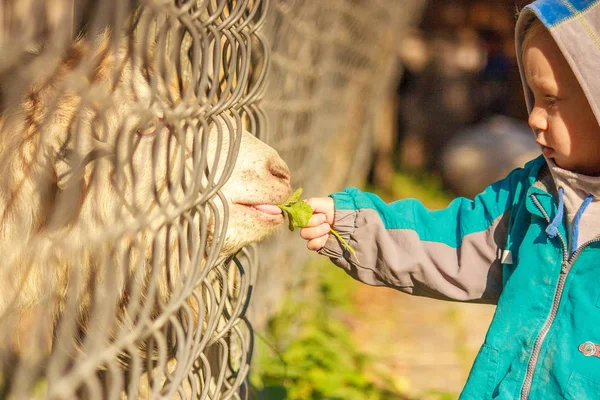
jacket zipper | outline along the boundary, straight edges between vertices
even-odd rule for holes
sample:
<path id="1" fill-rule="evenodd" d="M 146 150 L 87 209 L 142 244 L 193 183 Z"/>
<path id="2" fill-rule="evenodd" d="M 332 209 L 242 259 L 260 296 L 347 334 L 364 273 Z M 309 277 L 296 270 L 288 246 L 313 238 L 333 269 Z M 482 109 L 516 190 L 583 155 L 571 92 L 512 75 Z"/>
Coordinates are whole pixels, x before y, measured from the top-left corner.
<path id="1" fill-rule="evenodd" d="M 592 243 L 600 241 L 600 236 L 585 243 L 581 246 L 569 257 L 567 250 L 567 243 L 559 231 L 558 236 L 562 242 L 563 250 L 563 259 L 561 267 L 561 271 L 557 285 L 550 313 L 547 318 L 535 341 L 528 365 L 520 396 L 520 400 L 527 400 L 530 393 L 534 372 L 536 368 L 539 355 L 544 341 L 556 317 L 561 298 L 563 293 L 565 281 L 572 266 L 585 247 Z M 551 222 L 550 218 L 535 195 L 532 194 L 531 197 L 535 205 L 542 213 L 547 222 Z"/>
<path id="2" fill-rule="evenodd" d="M 563 249 L 563 258 L 561 267 L 561 271 L 555 292 L 552 305 L 550 312 L 535 341 L 528 364 L 525 377 L 521 391 L 520 400 L 527 400 L 529 396 L 531 388 L 533 376 L 537 363 L 542 344 L 553 323 L 557 313 L 559 304 L 561 299 L 565 281 L 569 271 L 567 244 L 560 231 L 558 235 L 562 243 Z M 535 205 L 542 213 L 547 222 L 551 224 L 551 219 L 542 206 L 536 196 L 532 194 L 531 197 Z"/>
<path id="3" fill-rule="evenodd" d="M 586 247 L 591 244 L 596 242 L 600 242 L 600 237 L 597 237 L 593 239 L 586 242 L 579 247 L 573 254 L 570 258 L 569 262 L 571 266 L 576 260 L 584 249 Z"/>

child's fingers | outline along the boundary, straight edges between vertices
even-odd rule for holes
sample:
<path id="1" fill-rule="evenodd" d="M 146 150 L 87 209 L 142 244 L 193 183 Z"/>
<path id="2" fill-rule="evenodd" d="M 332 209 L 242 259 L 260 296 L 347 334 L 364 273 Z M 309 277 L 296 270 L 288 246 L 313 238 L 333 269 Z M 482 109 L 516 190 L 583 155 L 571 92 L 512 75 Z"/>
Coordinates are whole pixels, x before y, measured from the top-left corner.
<path id="1" fill-rule="evenodd" d="M 328 233 L 327 235 L 314 239 L 308 241 L 307 243 L 307 247 L 308 249 L 313 251 L 317 251 L 323 248 L 325 245 L 329 237 Z"/>
<path id="2" fill-rule="evenodd" d="M 331 224 L 333 223 L 334 213 L 334 202 L 333 198 L 329 197 L 317 197 L 313 198 L 310 198 L 305 201 L 310 205 L 313 210 L 313 214 L 324 214 L 326 217 L 328 223 Z"/>
<path id="3" fill-rule="evenodd" d="M 329 197 L 314 197 L 306 200 L 306 201 L 312 208 L 315 213 L 327 213 L 333 210 L 334 204 L 333 198 Z"/>
<path id="4" fill-rule="evenodd" d="M 309 227 L 302 228 L 300 231 L 300 235 L 303 239 L 307 240 L 311 240 L 316 239 L 328 234 L 330 229 L 330 225 L 326 223 L 323 223 L 317 226 Z"/>
<path id="5" fill-rule="evenodd" d="M 334 202 L 332 198 L 328 197 L 317 197 L 306 200 L 313 210 L 313 214 L 305 227 L 300 230 L 300 236 L 307 241 L 307 248 L 310 250 L 317 251 L 324 247 L 329 237 L 329 233 L 334 217 Z"/>
<path id="6" fill-rule="evenodd" d="M 316 213 L 311 216 L 306 226 L 308 228 L 317 226 L 327 222 L 326 217 L 326 215 L 321 213 Z"/>

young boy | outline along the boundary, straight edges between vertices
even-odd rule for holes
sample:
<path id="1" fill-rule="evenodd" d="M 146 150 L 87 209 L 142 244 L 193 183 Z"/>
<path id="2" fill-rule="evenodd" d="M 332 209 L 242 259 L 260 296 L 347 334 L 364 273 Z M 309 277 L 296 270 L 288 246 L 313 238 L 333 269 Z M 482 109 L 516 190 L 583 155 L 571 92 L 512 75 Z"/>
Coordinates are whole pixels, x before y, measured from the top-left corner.
<path id="1" fill-rule="evenodd" d="M 543 154 L 490 186 L 473 200 L 458 197 L 445 210 L 429 211 L 413 198 L 386 204 L 375 195 L 350 188 L 326 198 L 308 199 L 315 211 L 307 227 L 301 230 L 301 236 L 308 241 L 307 247 L 325 255 L 355 278 L 368 284 L 393 287 L 410 294 L 454 300 L 497 304 L 496 312 L 460 399 L 600 399 L 600 77 L 600 0 L 537 0 L 521 11 L 516 28 L 517 55 L 529 114 L 529 123 Z M 356 256 L 350 254 L 328 231 L 332 225 L 356 251 Z"/>

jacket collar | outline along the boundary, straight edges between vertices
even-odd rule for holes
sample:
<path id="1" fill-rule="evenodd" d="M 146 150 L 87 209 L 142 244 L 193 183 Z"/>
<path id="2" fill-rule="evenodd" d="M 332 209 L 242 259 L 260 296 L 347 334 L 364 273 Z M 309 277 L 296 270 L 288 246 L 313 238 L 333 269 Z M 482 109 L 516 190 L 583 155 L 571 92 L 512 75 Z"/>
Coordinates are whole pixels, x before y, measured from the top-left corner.
<path id="1" fill-rule="evenodd" d="M 526 197 L 526 209 L 532 214 L 547 219 L 553 220 L 557 212 L 557 189 L 548 165 L 544 159 L 544 162 L 537 172 L 537 175 L 534 182 L 528 189 Z"/>

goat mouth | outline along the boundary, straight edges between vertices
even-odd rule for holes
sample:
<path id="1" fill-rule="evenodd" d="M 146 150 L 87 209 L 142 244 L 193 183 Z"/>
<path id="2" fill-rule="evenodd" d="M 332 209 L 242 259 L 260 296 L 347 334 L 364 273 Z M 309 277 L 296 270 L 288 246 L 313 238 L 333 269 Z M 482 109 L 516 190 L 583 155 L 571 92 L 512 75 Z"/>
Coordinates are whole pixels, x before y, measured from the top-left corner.
<path id="1" fill-rule="evenodd" d="M 281 209 L 277 206 L 272 204 L 253 204 L 235 203 L 238 205 L 250 210 L 252 212 L 256 213 L 264 219 L 274 222 L 283 222 L 283 213 Z"/>

